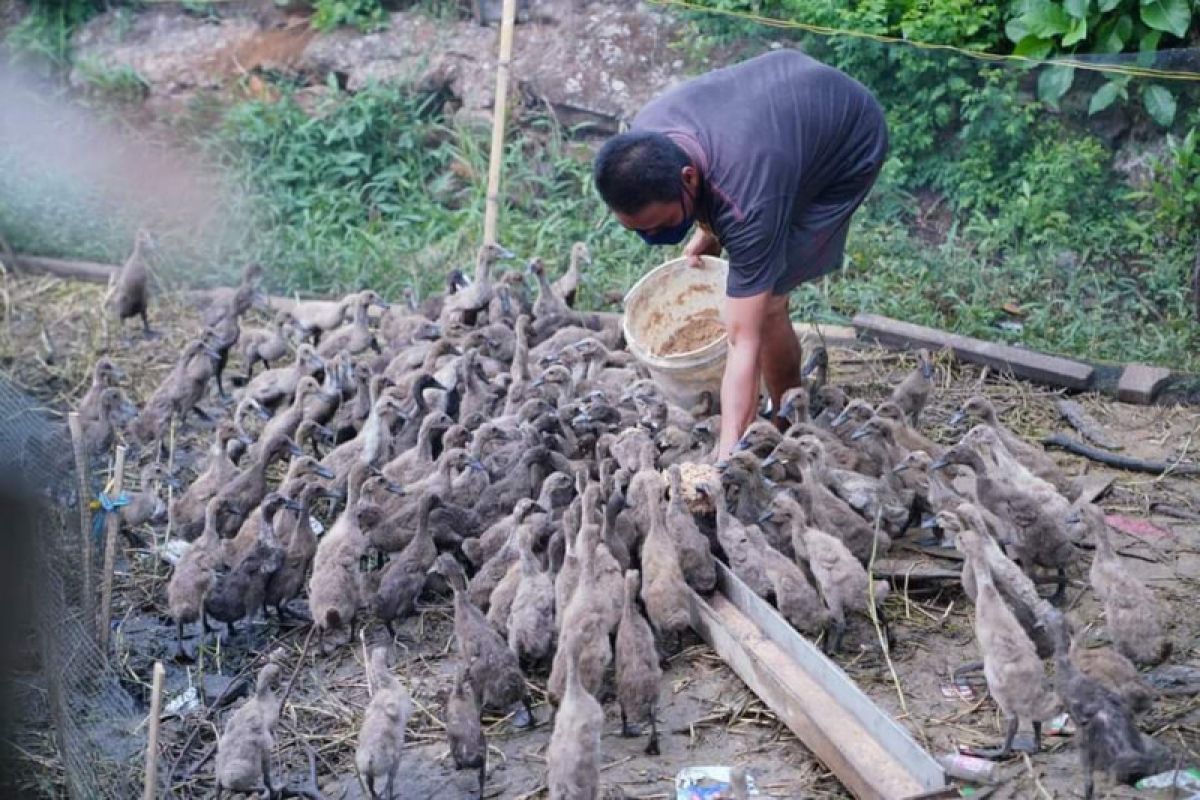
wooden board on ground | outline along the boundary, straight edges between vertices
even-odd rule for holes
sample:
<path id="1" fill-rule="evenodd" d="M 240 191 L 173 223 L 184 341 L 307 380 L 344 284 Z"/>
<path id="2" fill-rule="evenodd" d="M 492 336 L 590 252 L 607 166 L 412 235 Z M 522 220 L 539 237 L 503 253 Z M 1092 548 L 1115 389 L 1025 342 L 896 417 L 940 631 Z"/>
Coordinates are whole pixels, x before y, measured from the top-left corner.
<path id="1" fill-rule="evenodd" d="M 896 800 L 920 795 L 945 786 L 944 771 L 899 724 L 872 702 L 845 673 L 802 636 L 722 565 L 718 564 L 720 590 L 708 600 L 692 594 L 692 625 L 734 671 L 859 800 Z"/>
<path id="2" fill-rule="evenodd" d="M 858 314 L 852 319 L 853 326 L 867 338 L 888 346 L 907 348 L 923 347 L 932 350 L 950 349 L 960 360 L 987 366 L 1034 382 L 1079 390 L 1089 389 L 1095 370 L 1093 366 L 1073 360 L 998 343 L 990 342 L 871 314 Z"/>

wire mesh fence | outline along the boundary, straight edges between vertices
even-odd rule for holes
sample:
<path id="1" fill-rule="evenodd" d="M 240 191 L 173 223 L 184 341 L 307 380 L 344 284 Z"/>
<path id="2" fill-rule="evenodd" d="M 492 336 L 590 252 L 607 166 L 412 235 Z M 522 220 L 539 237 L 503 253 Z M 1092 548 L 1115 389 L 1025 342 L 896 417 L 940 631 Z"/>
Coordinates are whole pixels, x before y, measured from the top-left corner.
<path id="1" fill-rule="evenodd" d="M 117 671 L 97 646 L 87 609 L 96 607 L 85 595 L 82 564 L 84 547 L 97 547 L 90 528 L 80 532 L 79 489 L 67 427 L 50 421 L 29 397 L 0 375 L 0 479 L 8 525 L 5 566 L 8 571 L 0 591 L 9 614 L 4 630 L 18 653 L 25 644 L 27 658 L 5 658 L 10 718 L 5 736 L 9 759 L 17 759 L 0 779 L 5 796 L 67 796 L 74 798 L 130 798 L 137 793 L 139 755 L 145 747 L 144 712 L 123 686 Z M 31 754 L 28 743 L 48 738 L 53 746 L 38 759 Z"/>

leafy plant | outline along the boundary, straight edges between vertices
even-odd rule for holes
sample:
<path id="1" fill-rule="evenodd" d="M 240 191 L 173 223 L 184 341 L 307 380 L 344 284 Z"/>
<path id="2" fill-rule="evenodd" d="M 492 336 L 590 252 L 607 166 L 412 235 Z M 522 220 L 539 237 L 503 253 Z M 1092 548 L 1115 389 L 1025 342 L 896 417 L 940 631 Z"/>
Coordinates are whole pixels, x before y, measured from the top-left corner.
<path id="1" fill-rule="evenodd" d="M 320 31 L 328 31 L 343 25 L 353 26 L 364 32 L 372 32 L 386 27 L 386 15 L 380 0 L 316 0 L 314 13 L 311 22 L 313 28 Z"/>
<path id="2" fill-rule="evenodd" d="M 1085 53 L 1116 54 L 1135 48 L 1141 55 L 1138 60 L 1152 64 L 1164 34 L 1181 40 L 1187 36 L 1192 20 L 1191 0 L 1022 0 L 1016 4 L 1017 13 L 1005 25 L 1006 36 L 1015 44 L 1013 53 L 1039 59 L 1079 50 Z M 1176 115 L 1176 100 L 1171 90 L 1160 84 L 1148 83 L 1141 86 L 1140 97 L 1146 113 L 1162 127 L 1170 127 Z M 1040 71 L 1038 83 L 1039 98 L 1055 107 L 1075 82 L 1075 68 L 1071 66 L 1051 66 Z M 1089 114 L 1095 114 L 1128 97 L 1128 76 L 1114 74 L 1093 93 L 1089 107 Z"/>
<path id="3" fill-rule="evenodd" d="M 141 75 L 132 67 L 124 64 L 112 66 L 91 60 L 81 60 L 75 64 L 76 73 L 88 91 L 99 98 L 119 103 L 136 103 L 144 99 L 149 90 L 149 86 Z"/>
<path id="4" fill-rule="evenodd" d="M 101 9 L 101 0 L 35 0 L 28 5 L 29 12 L 5 37 L 4 42 L 16 56 L 30 61 L 41 62 L 53 69 L 64 69 L 69 65 L 71 52 L 70 39 L 75 30 Z"/>

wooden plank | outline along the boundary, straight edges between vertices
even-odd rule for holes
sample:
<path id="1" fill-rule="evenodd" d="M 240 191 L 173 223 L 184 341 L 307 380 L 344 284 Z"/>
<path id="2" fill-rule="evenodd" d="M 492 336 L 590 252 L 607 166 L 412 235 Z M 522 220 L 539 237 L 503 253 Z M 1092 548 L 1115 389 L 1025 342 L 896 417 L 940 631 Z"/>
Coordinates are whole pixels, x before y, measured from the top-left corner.
<path id="1" fill-rule="evenodd" d="M 911 739 L 907 732 L 870 701 L 846 675 L 720 564 L 720 591 L 708 601 L 692 594 L 693 626 L 743 680 L 856 797 L 866 800 L 893 800 L 917 795 L 945 785 L 944 774 L 935 761 Z"/>
<path id="2" fill-rule="evenodd" d="M 934 350 L 949 349 L 961 360 L 991 367 L 1031 381 L 1058 387 L 1082 390 L 1090 388 L 1095 370 L 1093 366 L 1073 360 L 1003 344 L 990 342 L 871 314 L 858 314 L 852 320 L 853 326 L 867 338 L 888 346 L 904 348 L 922 347 Z"/>
<path id="3" fill-rule="evenodd" d="M 59 277 L 83 280 L 91 282 L 106 283 L 117 270 L 114 266 L 93 262 L 69 260 L 27 255 L 19 255 L 14 257 L 17 269 L 23 272 L 51 274 Z"/>

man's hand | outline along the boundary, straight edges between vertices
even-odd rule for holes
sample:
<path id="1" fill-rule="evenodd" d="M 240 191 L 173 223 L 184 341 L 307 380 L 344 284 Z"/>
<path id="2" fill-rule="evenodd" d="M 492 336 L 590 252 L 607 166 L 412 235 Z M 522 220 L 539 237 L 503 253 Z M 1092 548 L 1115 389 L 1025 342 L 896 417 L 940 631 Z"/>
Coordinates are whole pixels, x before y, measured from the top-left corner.
<path id="1" fill-rule="evenodd" d="M 721 244 L 715 236 L 698 225 L 696 230 L 683 249 L 683 256 L 687 258 L 691 267 L 699 268 L 704 265 L 700 257 L 705 255 L 714 256 L 719 256 L 721 252 Z"/>
<path id="2" fill-rule="evenodd" d="M 721 388 L 721 430 L 716 452 L 716 461 L 722 461 L 729 457 L 741 436 L 754 419 L 758 404 L 761 367 L 759 363 L 761 333 L 766 310 L 771 298 L 769 291 L 749 298 L 726 298 L 724 320 L 729 343 L 729 348 Z"/>

